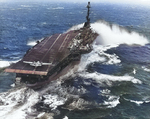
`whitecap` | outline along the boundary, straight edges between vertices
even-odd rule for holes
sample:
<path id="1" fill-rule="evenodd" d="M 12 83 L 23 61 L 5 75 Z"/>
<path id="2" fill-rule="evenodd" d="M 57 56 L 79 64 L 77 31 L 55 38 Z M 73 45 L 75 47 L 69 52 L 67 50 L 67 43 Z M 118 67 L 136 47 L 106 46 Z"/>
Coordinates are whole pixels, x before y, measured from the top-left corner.
<path id="1" fill-rule="evenodd" d="M 37 117 L 37 118 L 41 118 L 45 113 L 46 112 L 44 112 L 40 113 Z"/>
<path id="2" fill-rule="evenodd" d="M 9 66 L 13 63 L 15 63 L 19 61 L 20 60 L 15 60 L 17 61 L 0 61 L 0 68 L 4 68 Z"/>
<path id="3" fill-rule="evenodd" d="M 121 27 L 118 25 L 114 24 L 110 25 L 109 23 L 102 21 L 98 21 L 94 23 L 91 23 L 91 27 L 93 31 L 94 32 L 96 32 L 100 35 L 96 38 L 96 41 L 100 43 L 101 45 L 105 45 L 105 46 L 109 45 L 111 47 L 115 45 L 117 45 L 114 47 L 116 47 L 121 44 L 125 44 L 132 45 L 136 44 L 140 45 L 144 45 L 148 43 L 149 43 L 148 39 L 142 35 L 138 33 L 133 31 L 131 32 L 127 31 L 125 28 Z M 73 30 L 77 30 L 83 27 L 84 26 L 84 22 L 83 24 L 79 24 L 72 27 L 67 31 Z"/>
<path id="4" fill-rule="evenodd" d="M 145 101 L 145 103 L 150 103 L 150 101 Z"/>
<path id="5" fill-rule="evenodd" d="M 42 42 L 40 41 L 44 40 L 44 38 L 42 38 L 38 40 L 34 40 L 34 42 L 32 38 L 32 41 L 28 41 L 27 44 L 29 46 L 35 46 L 37 43 L 37 41 Z"/>
<path id="6" fill-rule="evenodd" d="M 110 25 L 109 23 L 102 21 L 98 21 L 94 23 L 91 23 L 91 27 L 93 31 L 93 32 L 97 32 L 99 35 L 96 39 L 96 41 L 103 45 L 107 46 L 108 45 L 110 46 L 115 45 L 117 46 L 121 44 L 125 44 L 132 45 L 136 44 L 140 45 L 144 45 L 148 43 L 149 43 L 148 39 L 142 35 L 138 33 L 133 31 L 131 32 L 127 31 L 125 28 L 118 26 L 120 25 L 112 24 Z M 67 32 L 71 30 L 77 30 L 83 27 L 84 25 L 84 23 L 80 24 L 74 26 L 70 28 Z"/>
<path id="7" fill-rule="evenodd" d="M 0 96 L 0 101 L 2 105 L 0 105 L 0 109 L 1 113 L 0 114 L 0 118 L 7 119 L 25 119 L 27 115 L 28 111 L 32 111 L 31 107 L 35 104 L 36 104 L 39 99 L 39 97 L 38 93 L 37 93 L 31 89 L 27 89 L 26 87 L 24 88 L 19 89 L 12 91 L 10 91 L 5 93 L 1 93 Z"/>
<path id="8" fill-rule="evenodd" d="M 48 23 L 46 22 L 41 22 L 41 25 L 46 25 Z"/>
<path id="9" fill-rule="evenodd" d="M 66 115 L 63 119 L 69 119 Z"/>
<path id="10" fill-rule="evenodd" d="M 24 26 L 21 26 L 17 28 L 20 30 L 26 30 L 28 28 Z"/>
<path id="11" fill-rule="evenodd" d="M 51 8 L 54 9 L 64 9 L 64 7 L 54 7 L 56 8 Z"/>
<path id="12" fill-rule="evenodd" d="M 107 101 L 104 101 L 104 105 L 106 105 L 108 109 L 109 108 L 113 108 L 117 106 L 117 105 L 121 103 L 119 101 L 120 97 L 116 96 L 110 96 Z"/>
<path id="13" fill-rule="evenodd" d="M 78 75 L 84 78 L 90 78 L 96 81 L 97 83 L 103 85 L 101 86 L 105 85 L 112 86 L 112 83 L 115 82 L 120 82 L 124 81 L 131 82 L 135 84 L 142 84 L 142 82 L 138 79 L 135 78 L 131 76 L 125 76 L 127 75 L 123 76 L 117 76 L 104 74 L 98 73 L 97 72 L 91 73 L 86 72 L 82 72 Z"/>
<path id="14" fill-rule="evenodd" d="M 61 97 L 57 96 L 59 95 L 54 95 L 48 94 L 47 95 L 43 95 L 44 99 L 45 97 L 44 104 L 49 105 L 49 107 L 53 110 L 57 108 L 59 106 L 64 104 L 66 100 L 65 98 Z"/>
<path id="15" fill-rule="evenodd" d="M 14 83 L 9 86 L 14 87 L 15 87 L 15 83 Z"/>
<path id="16" fill-rule="evenodd" d="M 136 74 L 136 69 L 133 69 L 133 74 Z"/>
<path id="17" fill-rule="evenodd" d="M 35 46 L 37 43 L 37 41 L 30 41 L 26 44 L 29 46 Z"/>
<path id="18" fill-rule="evenodd" d="M 0 68 L 2 68 L 10 66 L 10 62 L 8 61 L 0 61 Z"/>
<path id="19" fill-rule="evenodd" d="M 142 66 L 142 69 L 147 72 L 150 72 L 150 69 L 148 67 L 144 66 Z"/>
<path id="20" fill-rule="evenodd" d="M 141 101 L 137 100 L 126 99 L 125 97 L 125 100 L 129 101 L 138 105 L 139 106 L 145 103 L 150 103 L 149 98 L 147 100 L 147 97 L 145 101 L 145 99 Z"/>
<path id="21" fill-rule="evenodd" d="M 125 100 L 129 101 L 136 104 L 140 106 L 140 105 L 144 103 L 146 101 L 140 101 L 127 99 L 125 97 Z"/>
<path id="22" fill-rule="evenodd" d="M 125 44 L 134 45 L 132 44 L 144 45 L 148 43 L 149 43 L 148 39 L 142 35 L 138 33 L 131 31 L 133 32 L 128 32 L 125 28 L 121 27 L 118 25 L 114 24 L 110 25 L 110 24 L 106 22 L 98 21 L 99 22 L 92 23 L 91 26 L 100 36 L 100 39 L 99 39 L 102 44 L 105 45 L 121 44 Z"/>
<path id="23" fill-rule="evenodd" d="M 130 102 L 137 103 L 135 104 L 140 105 L 144 103 L 143 101 L 138 101 L 130 100 Z"/>
<path id="24" fill-rule="evenodd" d="M 105 89 L 100 91 L 101 93 L 106 95 L 110 94 L 111 91 L 109 89 Z"/>
<path id="25" fill-rule="evenodd" d="M 113 47 L 119 46 L 117 45 L 107 46 L 97 45 L 93 44 L 93 49 L 90 53 L 82 55 L 79 66 L 80 66 L 78 70 L 78 71 L 82 71 L 85 70 L 86 66 L 92 63 L 97 62 L 109 65 L 114 64 L 119 64 L 121 61 L 117 55 L 115 54 L 109 54 L 105 53 L 105 51 Z"/>
<path id="26" fill-rule="evenodd" d="M 21 7 L 23 7 L 28 8 L 33 6 L 25 5 L 21 5 Z"/>

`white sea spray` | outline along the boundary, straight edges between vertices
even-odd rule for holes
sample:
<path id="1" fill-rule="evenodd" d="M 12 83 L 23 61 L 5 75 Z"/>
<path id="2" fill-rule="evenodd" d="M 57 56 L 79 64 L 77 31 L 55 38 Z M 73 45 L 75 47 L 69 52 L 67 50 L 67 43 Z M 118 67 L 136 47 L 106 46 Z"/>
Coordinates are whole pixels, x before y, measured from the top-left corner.
<path id="1" fill-rule="evenodd" d="M 141 82 L 140 80 L 135 78 L 131 76 L 125 76 L 127 75 L 123 76 L 116 76 L 112 75 L 102 74 L 97 72 L 91 73 L 87 72 L 83 72 L 78 75 L 84 78 L 91 78 L 97 82 L 99 84 L 101 84 L 101 86 L 105 85 L 112 86 L 112 83 L 115 82 L 120 82 L 124 81 L 131 82 L 135 84 L 142 84 L 142 80 Z"/>
<path id="2" fill-rule="evenodd" d="M 30 113 L 31 113 L 31 106 L 32 106 L 39 100 L 38 97 L 39 97 L 38 93 L 37 93 L 31 89 L 23 88 L 20 89 L 4 93 L 3 92 L 0 96 L 0 101 L 3 105 L 0 106 L 1 113 L 0 114 L 0 118 L 8 119 L 12 118 L 10 119 L 25 119 L 26 115 L 27 117 L 27 112 Z"/>
<path id="3" fill-rule="evenodd" d="M 143 36 L 138 33 L 134 32 L 129 32 L 125 29 L 124 28 L 119 26 L 120 25 L 113 24 L 111 25 L 106 22 L 98 21 L 96 22 L 91 24 L 91 26 L 94 30 L 95 31 L 101 35 L 99 36 L 102 44 L 105 45 L 121 44 L 126 44 L 131 45 L 135 44 L 144 45 L 148 43 L 149 43 L 149 42 L 147 38 Z"/>

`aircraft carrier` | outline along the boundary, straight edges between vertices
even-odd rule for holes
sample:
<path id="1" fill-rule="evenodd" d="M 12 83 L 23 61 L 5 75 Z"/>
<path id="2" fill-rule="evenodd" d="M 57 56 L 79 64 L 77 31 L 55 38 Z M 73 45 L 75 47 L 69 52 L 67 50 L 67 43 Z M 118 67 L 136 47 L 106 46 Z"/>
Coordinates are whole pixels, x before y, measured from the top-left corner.
<path id="1" fill-rule="evenodd" d="M 89 53 L 92 49 L 92 44 L 98 35 L 97 33 L 90 29 L 90 20 L 89 16 L 90 10 L 90 2 L 88 2 L 87 9 L 88 9 L 86 18 L 87 20 L 82 28 L 81 28 L 77 30 L 72 30 L 62 34 L 56 34 L 45 38 L 41 41 L 38 41 L 37 44 L 27 51 L 23 58 L 18 62 L 5 69 L 5 72 L 9 72 L 16 73 L 16 83 L 18 82 L 22 82 L 26 83 L 27 86 L 34 89 L 39 88 L 49 83 L 50 81 L 55 80 L 61 76 L 67 73 L 69 69 L 73 67 L 77 64 L 79 64 L 80 60 L 82 54 Z"/>

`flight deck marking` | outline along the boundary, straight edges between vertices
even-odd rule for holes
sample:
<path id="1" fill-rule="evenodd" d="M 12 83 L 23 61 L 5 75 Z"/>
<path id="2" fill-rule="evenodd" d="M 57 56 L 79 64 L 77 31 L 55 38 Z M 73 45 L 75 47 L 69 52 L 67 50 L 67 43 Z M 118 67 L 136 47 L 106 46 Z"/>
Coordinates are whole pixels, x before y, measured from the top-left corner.
<path id="1" fill-rule="evenodd" d="M 48 36 L 48 40 L 41 46 L 41 48 L 50 40 L 52 36 L 51 36 L 49 38 Z"/>
<path id="2" fill-rule="evenodd" d="M 28 65 L 24 63 L 24 65 L 19 72 L 18 70 L 14 68 L 14 72 L 19 73 L 20 72 L 21 73 L 23 71 L 35 71 L 36 70 L 36 66 L 35 69 L 31 70 L 27 70 L 24 68 Z M 42 45 L 40 49 L 49 41 L 49 38 L 50 40 L 52 36 L 51 36 L 47 38 L 48 40 L 44 43 Z M 32 53 L 31 51 L 28 55 Z M 46 40 L 46 39 L 45 38 L 45 40 Z M 12 66 L 12 68 L 13 68 L 13 67 Z"/>
<path id="3" fill-rule="evenodd" d="M 68 33 L 64 40 L 59 49 L 59 52 L 63 46 L 64 47 L 63 45 L 68 37 L 69 36 L 71 35 L 69 34 Z"/>
<path id="4" fill-rule="evenodd" d="M 42 42 L 47 39 L 48 39 L 41 47 L 40 50 L 43 46 L 44 45 L 49 41 L 49 40 L 52 36 L 51 36 L 47 38 L 42 40 L 41 42 Z M 33 50 L 32 51 L 31 53 L 31 51 L 26 55 L 29 56 L 33 51 L 36 50 L 37 49 L 35 49 Z M 34 47 L 34 49 L 36 46 L 37 45 L 38 47 L 38 44 L 37 43 Z"/>
<path id="5" fill-rule="evenodd" d="M 53 43 L 49 49 L 44 56 L 40 61 L 42 61 L 49 52 L 54 45 L 61 35 L 60 33 L 59 36 L 57 38 Z M 37 67 L 34 67 L 36 68 L 32 71 L 35 71 Z"/>
<path id="6" fill-rule="evenodd" d="M 42 45 L 40 49 L 49 41 L 49 38 L 50 40 L 52 36 L 51 36 L 47 38 L 48 40 Z M 23 70 L 26 66 L 27 65 L 26 63 L 22 69 Z M 45 38 L 45 40 L 46 40 L 46 39 Z M 41 40 L 41 42 L 42 42 L 42 41 Z M 33 69 L 33 71 L 34 71 L 34 70 Z"/>
<path id="7" fill-rule="evenodd" d="M 43 60 L 48 53 L 54 45 L 61 35 L 60 33 L 59 35 L 52 45 L 44 56 L 41 60 Z"/>

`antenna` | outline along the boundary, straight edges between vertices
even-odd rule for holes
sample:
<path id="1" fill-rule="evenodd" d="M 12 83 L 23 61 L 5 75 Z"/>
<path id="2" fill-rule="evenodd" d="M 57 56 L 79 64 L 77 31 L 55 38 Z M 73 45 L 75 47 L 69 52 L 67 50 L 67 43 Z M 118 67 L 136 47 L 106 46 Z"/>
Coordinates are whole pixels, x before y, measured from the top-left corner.
<path id="1" fill-rule="evenodd" d="M 87 20 L 84 25 L 84 27 L 90 26 L 90 18 L 89 17 L 90 11 L 91 5 L 90 7 L 90 2 L 88 2 L 87 9 L 88 9 L 86 18 Z"/>

